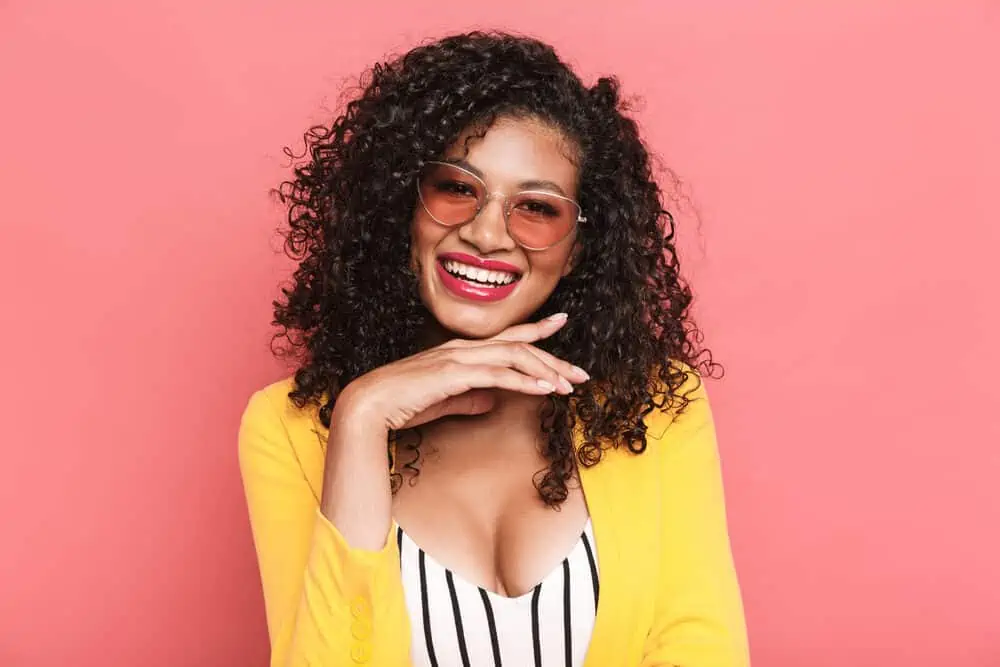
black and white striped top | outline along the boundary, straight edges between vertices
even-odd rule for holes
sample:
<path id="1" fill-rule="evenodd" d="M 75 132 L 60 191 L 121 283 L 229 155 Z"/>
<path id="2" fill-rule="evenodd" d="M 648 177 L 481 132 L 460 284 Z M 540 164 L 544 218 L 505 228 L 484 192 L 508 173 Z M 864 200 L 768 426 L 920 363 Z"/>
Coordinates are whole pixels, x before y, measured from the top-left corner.
<path id="1" fill-rule="evenodd" d="M 505 597 L 471 583 L 441 565 L 415 543 L 401 528 L 397 529 L 403 587 L 412 630 L 412 662 L 417 667 L 461 667 L 493 665 L 497 667 L 581 667 L 591 638 L 599 595 L 599 582 L 592 523 L 588 519 L 580 538 L 566 558 L 530 591 L 518 597 Z"/>

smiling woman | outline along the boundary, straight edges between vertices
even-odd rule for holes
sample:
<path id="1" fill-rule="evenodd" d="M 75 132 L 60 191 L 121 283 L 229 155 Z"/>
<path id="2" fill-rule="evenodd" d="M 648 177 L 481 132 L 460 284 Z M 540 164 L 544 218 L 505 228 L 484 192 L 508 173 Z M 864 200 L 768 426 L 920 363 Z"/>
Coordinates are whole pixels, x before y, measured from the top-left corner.
<path id="1" fill-rule="evenodd" d="M 286 247 L 299 264 L 293 285 L 276 304 L 275 319 L 299 364 L 294 376 L 256 392 L 245 411 L 240 433 L 240 459 L 262 579 L 274 665 L 467 665 L 743 667 L 748 661 L 740 594 L 730 552 L 715 435 L 701 377 L 714 369 L 688 316 L 690 292 L 681 280 L 672 241 L 674 231 L 634 122 L 624 115 L 615 80 L 606 78 L 587 88 L 544 42 L 503 34 L 472 33 L 445 38 L 373 67 L 367 87 L 328 128 L 314 128 L 307 136 L 309 158 L 279 190 L 290 211 Z"/>
<path id="2" fill-rule="evenodd" d="M 467 143 L 473 132 L 465 132 L 444 155 L 457 162 L 429 162 L 419 177 L 420 206 L 413 217 L 411 234 L 414 268 L 419 278 L 422 301 L 444 330 L 486 339 L 512 324 L 527 321 L 551 295 L 560 279 L 570 272 L 580 207 L 568 194 L 576 195 L 578 174 L 575 146 L 567 146 L 568 140 L 539 120 L 527 119 L 498 119 L 482 137 Z M 466 156 L 454 148 L 469 145 Z"/>

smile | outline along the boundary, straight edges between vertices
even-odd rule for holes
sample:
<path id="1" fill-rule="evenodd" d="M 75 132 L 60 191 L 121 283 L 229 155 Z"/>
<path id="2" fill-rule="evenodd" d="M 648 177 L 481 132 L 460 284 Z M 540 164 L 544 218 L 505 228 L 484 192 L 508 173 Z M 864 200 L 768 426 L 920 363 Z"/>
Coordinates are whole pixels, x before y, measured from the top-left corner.
<path id="1" fill-rule="evenodd" d="M 480 261 L 488 266 L 475 266 L 471 262 L 461 261 L 453 256 L 444 255 L 438 258 L 436 264 L 437 272 L 444 287 L 454 295 L 464 299 L 489 302 L 501 300 L 513 292 L 521 276 L 520 272 L 505 268 L 516 269 L 511 265 L 506 265 L 502 268 L 496 265 L 501 263 Z"/>
<path id="2" fill-rule="evenodd" d="M 477 285 L 494 286 L 500 286 L 508 284 L 518 279 L 518 275 L 510 272 L 484 269 L 478 268 L 452 260 L 443 260 L 441 263 L 447 272 L 456 277 Z"/>

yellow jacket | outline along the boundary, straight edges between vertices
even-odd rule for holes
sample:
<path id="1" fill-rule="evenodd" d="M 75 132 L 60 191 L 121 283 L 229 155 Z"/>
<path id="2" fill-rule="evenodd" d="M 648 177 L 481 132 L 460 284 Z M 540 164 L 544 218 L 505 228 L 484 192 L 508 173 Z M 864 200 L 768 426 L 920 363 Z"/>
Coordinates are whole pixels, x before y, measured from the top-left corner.
<path id="1" fill-rule="evenodd" d="M 641 456 L 617 449 L 607 451 L 599 464 L 579 471 L 592 521 L 601 580 L 601 596 L 585 667 L 745 667 L 749 662 L 742 605 L 728 538 L 721 476 L 713 422 L 703 387 L 684 413 L 670 425 L 670 416 L 659 411 L 646 416 L 648 448 Z M 299 410 L 286 397 L 293 384 L 288 378 L 253 394 L 243 416 L 239 436 L 239 457 L 262 581 L 273 667 L 409 666 L 410 625 L 404 602 L 397 544 L 390 531 L 380 552 L 352 548 L 319 510 L 327 434 L 313 408 Z"/>

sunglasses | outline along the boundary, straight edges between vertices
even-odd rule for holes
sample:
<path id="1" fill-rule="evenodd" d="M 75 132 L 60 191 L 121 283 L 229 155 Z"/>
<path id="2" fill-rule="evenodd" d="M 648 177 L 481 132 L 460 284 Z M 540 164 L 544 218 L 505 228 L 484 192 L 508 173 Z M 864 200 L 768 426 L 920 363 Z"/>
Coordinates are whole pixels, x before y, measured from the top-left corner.
<path id="1" fill-rule="evenodd" d="M 471 172 L 457 165 L 445 162 L 430 161 L 422 168 L 418 181 L 418 196 L 425 211 L 436 222 L 445 226 L 461 226 L 474 220 L 493 197 L 504 198 L 503 214 L 508 234 L 522 247 L 529 250 L 546 250 L 571 235 L 578 223 L 587 222 L 581 215 L 581 207 L 575 200 L 547 191 L 521 191 L 513 194 L 491 193 L 483 180 Z"/>

